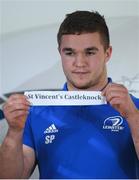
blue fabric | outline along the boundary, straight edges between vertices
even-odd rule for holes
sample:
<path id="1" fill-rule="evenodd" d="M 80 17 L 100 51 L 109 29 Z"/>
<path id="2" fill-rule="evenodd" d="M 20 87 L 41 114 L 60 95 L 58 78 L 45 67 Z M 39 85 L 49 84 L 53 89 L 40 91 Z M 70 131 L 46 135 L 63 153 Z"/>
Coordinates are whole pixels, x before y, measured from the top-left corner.
<path id="1" fill-rule="evenodd" d="M 137 164 L 138 162 L 129 128 L 126 120 L 120 116 L 121 115 L 108 104 L 104 105 L 88 106 L 55 106 L 31 107 L 29 116 L 26 122 L 24 133 L 23 143 L 33 148 L 35 152 L 41 179 L 62 178 L 99 178 L 112 178 L 118 178 L 122 179 L 127 178 L 133 179 L 136 178 Z M 139 99 L 132 97 L 135 103 L 139 108 Z M 52 127 L 53 124 L 58 131 L 48 132 Z M 119 124 L 112 129 L 113 124 L 119 118 Z M 67 89 L 65 83 L 64 90 Z"/>

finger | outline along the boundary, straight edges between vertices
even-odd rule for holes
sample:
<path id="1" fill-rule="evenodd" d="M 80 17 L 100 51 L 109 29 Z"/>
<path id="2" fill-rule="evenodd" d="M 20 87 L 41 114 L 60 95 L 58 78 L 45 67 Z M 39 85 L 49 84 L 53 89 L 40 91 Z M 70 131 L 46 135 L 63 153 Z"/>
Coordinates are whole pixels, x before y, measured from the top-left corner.
<path id="1" fill-rule="evenodd" d="M 127 93 L 129 91 L 125 88 L 127 87 L 122 86 L 124 85 L 113 83 L 109 83 L 106 87 L 102 92 L 102 94 L 105 96 L 107 92 L 107 94 L 111 91 L 115 91 L 115 90 Z"/>
<path id="2" fill-rule="evenodd" d="M 23 115 L 21 111 L 21 113 L 19 112 L 20 113 L 16 116 L 13 116 L 11 120 L 10 122 L 9 120 L 9 124 L 10 128 L 13 128 L 17 130 L 22 130 L 24 128 L 26 120 L 27 120 L 27 114 L 24 114 L 23 112 Z"/>
<path id="3" fill-rule="evenodd" d="M 111 98 L 119 98 L 124 99 L 125 98 L 126 99 L 129 95 L 128 91 L 124 86 L 117 84 L 119 85 L 115 84 L 111 84 L 107 87 L 106 88 L 105 90 L 104 90 L 102 95 L 106 97 L 107 102 L 109 102 L 113 99 Z"/>
<path id="4" fill-rule="evenodd" d="M 20 104 L 27 106 L 31 105 L 29 104 L 31 103 L 24 98 L 14 98 L 16 97 L 12 98 L 12 97 L 8 99 L 7 102 L 3 105 L 3 109 L 7 107 L 9 108 L 13 106 L 13 107 Z"/>
<path id="5" fill-rule="evenodd" d="M 29 107 L 29 106 L 28 102 L 24 101 L 20 99 L 21 100 L 18 99 L 17 101 L 13 100 L 15 101 L 10 101 L 10 100 L 3 105 L 3 110 L 9 109 L 7 110 L 12 111 L 15 109 L 15 110 L 18 109 L 28 109 Z"/>
<path id="6" fill-rule="evenodd" d="M 10 113 L 10 118 L 14 120 L 15 119 L 22 117 L 27 117 L 27 116 L 29 113 L 29 111 L 22 110 L 18 110 L 18 111 Z"/>
<path id="7" fill-rule="evenodd" d="M 29 111 L 29 108 L 31 107 L 21 104 L 15 104 L 12 106 L 5 106 L 3 110 L 5 114 L 6 113 L 10 113 L 20 110 Z"/>
<path id="8" fill-rule="evenodd" d="M 116 97 L 114 98 L 113 98 L 108 102 L 113 106 L 122 105 L 123 103 L 122 99 L 118 97 L 119 98 Z"/>
<path id="9" fill-rule="evenodd" d="M 5 114 L 5 118 L 8 122 L 10 125 L 15 122 L 20 121 L 20 119 L 22 119 L 26 120 L 29 113 L 28 111 L 20 110 L 18 111 L 16 111 L 11 113 L 7 112 L 9 113 Z"/>
<path id="10" fill-rule="evenodd" d="M 126 98 L 127 94 L 123 91 L 119 90 L 109 90 L 111 91 L 107 91 L 105 94 L 106 99 L 109 103 L 113 98 L 118 98 L 122 99 Z"/>
<path id="11" fill-rule="evenodd" d="M 20 99 L 15 100 L 9 101 L 4 105 L 11 107 L 9 106 L 20 105 L 20 104 L 26 106 L 30 106 L 30 102 L 29 104 L 28 101 Z"/>
<path id="12" fill-rule="evenodd" d="M 19 100 L 25 103 L 31 104 L 29 103 L 31 102 L 29 102 L 27 97 L 25 95 L 21 94 L 14 94 L 10 96 L 7 102 L 15 101 L 19 101 Z"/>

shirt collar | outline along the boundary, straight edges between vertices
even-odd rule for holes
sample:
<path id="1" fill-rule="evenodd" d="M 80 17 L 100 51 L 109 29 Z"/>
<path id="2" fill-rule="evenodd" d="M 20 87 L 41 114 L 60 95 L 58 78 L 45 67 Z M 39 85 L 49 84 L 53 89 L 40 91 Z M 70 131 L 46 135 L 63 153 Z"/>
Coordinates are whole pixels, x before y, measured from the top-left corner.
<path id="1" fill-rule="evenodd" d="M 67 83 L 65 83 L 63 87 L 63 91 L 68 91 Z M 108 78 L 108 83 L 111 83 L 112 81 L 112 80 L 109 76 Z"/>

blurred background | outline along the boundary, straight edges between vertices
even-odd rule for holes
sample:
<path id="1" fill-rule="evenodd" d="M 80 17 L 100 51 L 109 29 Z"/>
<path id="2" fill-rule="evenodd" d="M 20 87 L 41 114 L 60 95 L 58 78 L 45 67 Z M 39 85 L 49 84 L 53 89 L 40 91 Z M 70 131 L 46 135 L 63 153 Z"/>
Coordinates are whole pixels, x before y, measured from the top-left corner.
<path id="1" fill-rule="evenodd" d="M 1 0 L 0 3 L 0 109 L 2 109 L 2 105 L 10 94 L 14 92 L 24 92 L 25 90 L 48 89 L 61 89 L 65 80 L 61 65 L 60 57 L 57 50 L 57 43 L 56 38 L 58 29 L 66 14 L 76 10 L 92 10 L 97 11 L 101 14 L 104 15 L 110 31 L 111 43 L 113 50 L 113 55 L 107 65 L 108 69 L 108 75 L 112 77 L 114 82 L 123 83 L 128 88 L 131 93 L 137 97 L 139 97 L 139 1 L 137 0 L 81 0 L 63 0 L 65 1 L 57 0 Z M 7 131 L 7 124 L 3 117 L 2 111 L 0 111 L 0 144 Z M 36 170 L 32 177 L 33 178 L 38 178 L 38 171 Z"/>

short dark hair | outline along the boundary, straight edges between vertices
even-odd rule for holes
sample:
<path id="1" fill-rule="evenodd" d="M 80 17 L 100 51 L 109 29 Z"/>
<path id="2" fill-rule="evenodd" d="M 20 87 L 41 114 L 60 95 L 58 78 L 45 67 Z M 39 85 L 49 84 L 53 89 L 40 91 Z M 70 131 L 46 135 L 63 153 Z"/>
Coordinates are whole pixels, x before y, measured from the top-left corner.
<path id="1" fill-rule="evenodd" d="M 108 48 L 110 43 L 109 32 L 104 16 L 101 15 L 97 12 L 91 11 L 76 11 L 70 14 L 67 14 L 65 20 L 61 23 L 57 36 L 58 45 L 60 48 L 62 35 L 71 34 L 79 34 L 88 33 L 97 32 L 100 34 L 102 43 L 104 47 L 105 51 Z"/>

